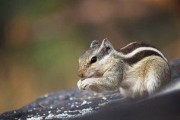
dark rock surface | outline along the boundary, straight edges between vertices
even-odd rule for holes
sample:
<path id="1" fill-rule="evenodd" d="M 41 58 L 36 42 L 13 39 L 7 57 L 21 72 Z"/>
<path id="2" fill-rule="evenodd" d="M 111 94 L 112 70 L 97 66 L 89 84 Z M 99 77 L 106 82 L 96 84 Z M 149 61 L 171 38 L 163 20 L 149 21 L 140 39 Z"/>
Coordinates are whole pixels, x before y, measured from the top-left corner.
<path id="1" fill-rule="evenodd" d="M 172 83 L 164 90 L 151 97 L 138 99 L 137 100 L 125 99 L 120 95 L 119 91 L 109 92 L 105 92 L 101 94 L 97 94 L 93 92 L 87 91 L 80 91 L 77 89 L 68 90 L 60 92 L 52 93 L 43 96 L 38 99 L 34 102 L 17 110 L 12 111 L 4 113 L 0 115 L 0 120 L 27 120 L 56 119 L 74 119 L 103 120 L 132 120 L 130 119 L 137 120 L 180 120 L 180 64 L 180 60 L 175 60 L 170 63 L 172 74 Z"/>
<path id="2" fill-rule="evenodd" d="M 103 106 L 110 101 L 115 100 L 121 99 L 120 93 L 116 91 L 114 92 L 101 94 L 97 94 L 92 92 L 84 91 L 83 92 L 78 90 L 79 89 L 72 89 L 74 90 L 69 90 L 61 92 L 53 93 L 48 94 L 41 97 L 34 102 L 18 110 L 13 111 L 5 113 L 0 116 L 0 118 L 6 119 L 10 119 L 15 118 L 13 119 L 19 118 L 24 119 L 28 118 L 37 119 L 46 119 L 65 118 L 73 118 L 77 117 L 94 112 L 99 109 L 99 107 Z"/>

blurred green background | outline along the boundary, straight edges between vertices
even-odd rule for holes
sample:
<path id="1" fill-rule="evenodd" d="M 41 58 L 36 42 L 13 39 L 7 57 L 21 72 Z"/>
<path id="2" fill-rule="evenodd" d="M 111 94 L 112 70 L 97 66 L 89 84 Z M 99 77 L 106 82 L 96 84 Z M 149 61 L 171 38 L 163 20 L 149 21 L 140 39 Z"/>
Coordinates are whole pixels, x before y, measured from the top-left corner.
<path id="1" fill-rule="evenodd" d="M 91 41 L 95 39 L 100 40 L 107 38 L 118 48 L 123 46 L 130 42 L 141 40 L 153 44 L 162 50 L 169 60 L 175 59 L 180 57 L 180 2 L 177 0 L 28 0 L 0 0 L 0 113 L 10 110 L 19 108 L 31 102 L 40 96 L 46 93 L 72 88 L 76 87 L 76 83 L 78 80 L 77 74 L 78 64 L 78 57 L 83 54 L 88 47 Z"/>

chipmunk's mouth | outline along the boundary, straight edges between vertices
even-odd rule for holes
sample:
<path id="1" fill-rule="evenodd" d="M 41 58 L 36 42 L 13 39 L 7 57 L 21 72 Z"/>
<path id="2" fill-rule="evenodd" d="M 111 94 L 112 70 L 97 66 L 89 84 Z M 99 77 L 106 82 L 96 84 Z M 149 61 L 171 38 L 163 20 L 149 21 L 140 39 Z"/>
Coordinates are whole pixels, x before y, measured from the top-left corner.
<path id="1" fill-rule="evenodd" d="M 84 80 L 88 78 L 95 78 L 102 77 L 102 74 L 97 74 L 97 72 L 92 72 L 88 73 L 85 73 L 85 74 L 81 76 L 81 80 Z"/>
<path id="2" fill-rule="evenodd" d="M 102 74 L 92 73 L 88 75 L 87 78 L 95 78 L 102 77 Z"/>
<path id="3" fill-rule="evenodd" d="M 90 76 L 86 77 L 88 78 L 92 78 L 94 76 L 92 75 Z"/>
<path id="4" fill-rule="evenodd" d="M 93 75 L 87 75 L 89 76 L 84 76 L 80 79 L 84 80 L 88 78 L 93 78 Z"/>

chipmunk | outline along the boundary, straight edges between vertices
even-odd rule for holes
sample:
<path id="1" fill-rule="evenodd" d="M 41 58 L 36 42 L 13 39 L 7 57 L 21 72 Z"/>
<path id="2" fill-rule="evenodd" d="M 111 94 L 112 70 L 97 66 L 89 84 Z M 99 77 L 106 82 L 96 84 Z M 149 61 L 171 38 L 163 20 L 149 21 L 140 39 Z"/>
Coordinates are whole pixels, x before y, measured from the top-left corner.
<path id="1" fill-rule="evenodd" d="M 108 91 L 113 90 L 120 89 L 120 93 L 125 97 L 134 98 L 140 96 L 149 95 L 162 89 L 170 80 L 170 70 L 167 59 L 165 57 L 159 50 L 152 46 L 141 42 L 133 42 L 120 49 L 119 51 L 115 50 L 112 44 L 107 40 L 109 39 L 104 39 L 101 44 L 97 40 L 93 40 L 89 48 L 79 59 L 79 67 L 78 74 L 81 79 L 78 81 L 77 85 L 80 90 L 90 90 L 94 91 L 99 92 L 106 90 Z"/>

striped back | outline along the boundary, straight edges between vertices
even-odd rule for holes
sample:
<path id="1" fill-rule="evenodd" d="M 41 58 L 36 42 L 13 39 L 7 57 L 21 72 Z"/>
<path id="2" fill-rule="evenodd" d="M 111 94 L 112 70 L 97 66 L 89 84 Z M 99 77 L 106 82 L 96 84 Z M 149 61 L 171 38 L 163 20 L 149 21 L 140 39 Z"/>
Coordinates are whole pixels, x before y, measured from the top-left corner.
<path id="1" fill-rule="evenodd" d="M 119 52 L 121 52 L 122 53 L 124 57 L 124 61 L 130 65 L 134 64 L 149 56 L 158 56 L 162 58 L 166 61 L 167 61 L 167 60 L 161 52 L 156 48 L 155 47 L 145 43 L 141 42 L 133 42 L 129 44 L 119 50 Z"/>

